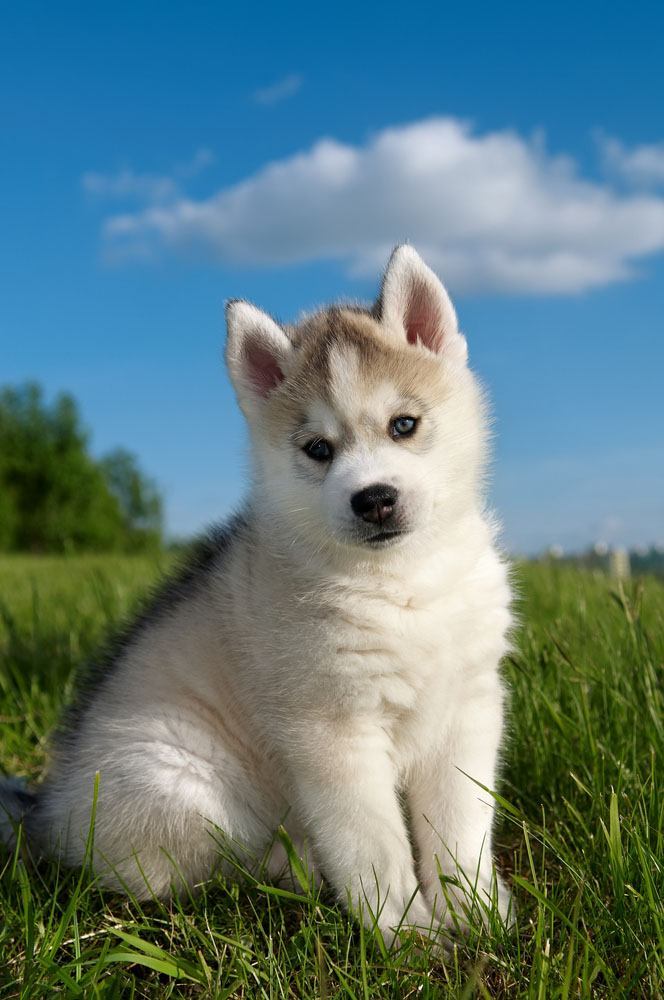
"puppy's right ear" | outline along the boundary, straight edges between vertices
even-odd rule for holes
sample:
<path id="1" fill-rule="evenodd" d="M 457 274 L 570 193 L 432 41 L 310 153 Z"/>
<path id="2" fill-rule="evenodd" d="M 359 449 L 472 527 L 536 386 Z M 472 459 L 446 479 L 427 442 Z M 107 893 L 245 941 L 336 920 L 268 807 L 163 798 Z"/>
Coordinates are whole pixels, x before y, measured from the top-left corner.
<path id="1" fill-rule="evenodd" d="M 467 357 L 466 340 L 459 331 L 455 310 L 447 292 L 438 277 L 424 262 L 412 246 L 405 244 L 395 248 L 388 263 L 379 300 L 377 304 L 377 311 L 386 329 L 400 340 L 415 346 L 422 346 L 432 353 L 464 364 Z"/>
<path id="2" fill-rule="evenodd" d="M 245 300 L 230 300 L 226 305 L 227 338 L 226 357 L 229 372 L 240 401 L 265 399 L 282 382 L 292 349 L 292 345 L 284 330 L 267 314 Z"/>

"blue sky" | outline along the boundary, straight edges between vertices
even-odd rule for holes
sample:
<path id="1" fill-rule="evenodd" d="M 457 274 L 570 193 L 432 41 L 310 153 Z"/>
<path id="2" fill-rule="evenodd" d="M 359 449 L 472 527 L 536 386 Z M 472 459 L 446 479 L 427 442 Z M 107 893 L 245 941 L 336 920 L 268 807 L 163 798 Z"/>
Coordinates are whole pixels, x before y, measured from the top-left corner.
<path id="1" fill-rule="evenodd" d="M 437 269 L 455 298 L 474 366 L 490 389 L 495 413 L 496 451 L 492 494 L 512 550 L 533 552 L 555 542 L 572 549 L 599 539 L 628 545 L 664 541 L 664 144 L 663 14 L 656 4 L 459 5 L 281 4 L 266 8 L 215 3 L 54 4 L 28 2 L 3 6 L 0 36 L 3 227 L 0 254 L 0 384 L 37 378 L 50 394 L 66 388 L 78 399 L 97 454 L 119 444 L 134 450 L 165 492 L 170 532 L 186 534 L 225 514 L 241 496 L 246 464 L 244 431 L 221 361 L 224 298 L 246 296 L 285 320 L 330 298 L 372 299 L 389 245 L 409 238 Z"/>

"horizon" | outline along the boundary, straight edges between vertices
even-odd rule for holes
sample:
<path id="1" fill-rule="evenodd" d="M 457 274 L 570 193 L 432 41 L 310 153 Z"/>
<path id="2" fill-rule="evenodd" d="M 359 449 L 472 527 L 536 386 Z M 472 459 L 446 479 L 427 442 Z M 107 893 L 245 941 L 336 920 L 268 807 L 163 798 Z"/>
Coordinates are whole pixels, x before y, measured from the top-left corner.
<path id="1" fill-rule="evenodd" d="M 614 547 L 664 546 L 664 412 L 660 380 L 664 364 L 664 133 L 660 116 L 664 92 L 660 45 L 664 11 L 639 3 L 627 14 L 592 3 L 537 12 L 520 2 L 500 11 L 425 11 L 417 6 L 395 18 L 385 8 L 314 10 L 299 4 L 261 14 L 204 3 L 192 8 L 66 3 L 55 10 L 32 0 L 3 14 L 0 109 L 12 141 L 5 157 L 5 231 L 0 260 L 7 281 L 0 295 L 1 385 L 38 381 L 49 399 L 62 390 L 75 396 L 96 456 L 118 445 L 132 450 L 165 495 L 167 536 L 191 536 L 230 512 L 246 493 L 246 432 L 222 362 L 224 299 L 242 296 L 285 321 L 326 301 L 373 299 L 391 246 L 407 239 L 439 274 L 454 299 L 475 370 L 488 389 L 495 422 L 490 501 L 504 526 L 504 543 L 511 552 L 534 555 L 556 545 L 571 553 L 601 542 Z"/>

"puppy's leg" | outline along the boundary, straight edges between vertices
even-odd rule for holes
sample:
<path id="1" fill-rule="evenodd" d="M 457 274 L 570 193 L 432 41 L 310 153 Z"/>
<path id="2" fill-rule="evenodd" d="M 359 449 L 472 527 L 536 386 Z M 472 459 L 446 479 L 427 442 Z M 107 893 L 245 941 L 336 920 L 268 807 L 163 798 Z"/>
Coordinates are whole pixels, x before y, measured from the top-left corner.
<path id="1" fill-rule="evenodd" d="M 308 832 L 320 868 L 343 903 L 350 897 L 351 904 L 361 910 L 368 926 L 373 923 L 372 915 L 391 942 L 395 926 L 400 924 L 430 927 L 431 911 L 419 891 L 405 822 L 397 795 L 395 770 L 389 756 L 386 736 L 382 730 L 373 727 L 343 735 L 323 727 L 308 732 L 308 738 L 292 770 L 296 807 Z"/>
<path id="2" fill-rule="evenodd" d="M 95 761 L 99 775 L 93 839 L 93 866 L 107 886 L 130 890 L 140 898 L 161 897 L 209 878 L 220 862 L 220 842 L 250 868 L 261 857 L 281 817 L 275 803 L 260 793 L 253 775 L 238 760 L 218 748 L 213 761 L 202 753 L 199 733 L 195 753 L 188 745 L 155 738 L 130 741 L 125 733 L 121 752 L 83 744 L 65 767 L 58 768 L 40 792 L 27 832 L 48 851 L 56 851 L 67 864 L 79 865 L 84 861 L 93 805 L 95 770 L 87 761 Z"/>
<path id="3" fill-rule="evenodd" d="M 435 909 L 437 919 L 453 924 L 454 920 L 449 912 L 450 904 L 464 924 L 464 910 L 471 906 L 476 892 L 482 914 L 496 894 L 499 914 L 506 920 L 510 906 L 510 892 L 495 872 L 491 851 L 491 835 L 495 801 L 479 784 L 491 789 L 495 787 L 496 765 L 502 730 L 502 693 L 497 679 L 485 686 L 472 701 L 467 700 L 455 719 L 440 750 L 422 762 L 409 779 L 408 800 L 421 880 L 426 897 Z M 444 889 L 441 885 L 439 869 L 444 878 Z"/>

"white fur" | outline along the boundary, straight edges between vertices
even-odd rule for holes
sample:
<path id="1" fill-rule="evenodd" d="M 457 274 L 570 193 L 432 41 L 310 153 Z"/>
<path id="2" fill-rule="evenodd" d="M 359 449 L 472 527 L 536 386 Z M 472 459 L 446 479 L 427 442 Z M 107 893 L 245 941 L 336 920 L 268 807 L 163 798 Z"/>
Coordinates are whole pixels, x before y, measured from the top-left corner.
<path id="1" fill-rule="evenodd" d="M 447 359 L 464 363 L 467 358 L 467 347 L 465 339 L 459 331 L 457 317 L 449 295 L 432 270 L 425 265 L 413 247 L 405 244 L 396 248 L 388 265 L 382 291 L 382 317 L 386 329 L 400 341 L 405 337 L 412 308 L 424 299 L 428 301 L 430 322 L 418 333 L 418 338 L 429 347 L 446 354 Z"/>
<path id="2" fill-rule="evenodd" d="M 100 774 L 95 835 L 95 862 L 110 884 L 124 883 L 140 895 L 165 894 L 181 880 L 191 885 L 208 877 L 219 860 L 214 828 L 228 836 L 245 859 L 264 854 L 280 821 L 342 900 L 379 914 L 378 924 L 391 934 L 411 901 L 406 921 L 425 926 L 449 917 L 438 870 L 474 887 L 486 903 L 494 885 L 501 914 L 507 914 L 509 894 L 494 876 L 491 854 L 492 798 L 481 786 L 493 789 L 502 730 L 503 692 L 497 666 L 507 647 L 510 594 L 505 566 L 497 553 L 481 499 L 484 423 L 480 393 L 464 362 L 465 349 L 451 304 L 441 285 L 410 247 L 393 256 L 384 284 L 382 327 L 387 342 L 403 345 L 404 353 L 436 350 L 449 390 L 438 414 L 433 446 L 419 455 L 387 438 L 378 444 L 363 428 L 370 417 L 386 422 L 403 404 L 395 386 L 379 382 L 358 395 L 364 374 L 350 350 L 335 361 L 332 403 L 317 400 L 307 416 L 314 433 L 338 439 L 343 416 L 358 432 L 325 473 L 291 442 L 267 443 L 265 395 L 245 373 L 244 337 L 257 337 L 287 371 L 292 342 L 275 322 L 244 302 L 229 308 L 229 366 L 252 431 L 255 465 L 249 520 L 218 564 L 170 613 L 150 623 L 123 655 L 76 726 L 74 749 L 57 756 L 41 793 L 34 833 L 73 863 L 81 863 L 88 828 L 95 771 Z M 373 552 L 353 541 L 349 495 L 376 481 L 398 484 L 410 532 L 394 544 Z M 429 311 L 443 331 L 428 342 L 406 344 L 406 315 L 413 281 L 426 291 Z M 268 864 L 275 877 L 285 857 L 275 849 Z M 450 888 L 453 904 L 463 906 L 463 890 Z M 407 825 L 419 859 L 417 870 Z"/>

